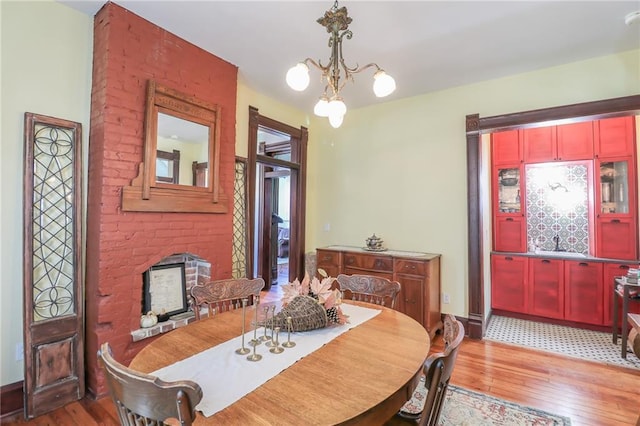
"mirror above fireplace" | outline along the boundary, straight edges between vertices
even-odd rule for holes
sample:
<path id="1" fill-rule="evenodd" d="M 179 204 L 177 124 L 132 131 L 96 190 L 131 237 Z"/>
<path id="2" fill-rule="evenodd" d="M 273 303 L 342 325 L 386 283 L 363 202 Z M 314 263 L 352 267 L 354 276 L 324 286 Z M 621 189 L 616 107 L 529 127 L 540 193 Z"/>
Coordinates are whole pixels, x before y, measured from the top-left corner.
<path id="1" fill-rule="evenodd" d="M 150 79 L 148 83 L 145 119 L 144 160 L 139 166 L 139 173 L 129 186 L 123 188 L 122 209 L 128 211 L 227 213 L 226 197 L 219 191 L 219 152 L 220 112 L 219 107 L 161 85 Z"/>

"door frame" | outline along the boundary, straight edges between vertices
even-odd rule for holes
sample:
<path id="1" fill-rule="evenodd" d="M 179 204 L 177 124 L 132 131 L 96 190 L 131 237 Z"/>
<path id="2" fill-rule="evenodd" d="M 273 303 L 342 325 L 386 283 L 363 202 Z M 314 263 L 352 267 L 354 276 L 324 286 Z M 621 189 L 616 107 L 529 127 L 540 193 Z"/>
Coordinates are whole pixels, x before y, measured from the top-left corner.
<path id="1" fill-rule="evenodd" d="M 299 273 L 304 272 L 304 262 L 306 215 L 306 165 L 308 134 L 308 129 L 302 126 L 297 128 L 262 115 L 257 108 L 249 105 L 248 159 L 249 217 L 249 230 L 248 235 L 250 251 L 248 258 L 248 276 L 253 279 L 254 265 L 256 261 L 254 251 L 255 242 L 256 194 L 257 163 L 289 168 L 291 173 L 290 182 L 291 188 L 290 213 L 289 268 L 289 277 L 303 278 Z M 260 127 L 266 128 L 290 135 L 291 139 L 291 161 L 287 161 L 273 158 L 258 153 L 258 131 Z"/>
<path id="2" fill-rule="evenodd" d="M 542 123 L 548 125 L 565 124 L 573 122 L 588 121 L 606 118 L 640 114 L 640 94 L 624 97 L 507 114 L 481 118 L 479 114 L 466 115 L 467 180 L 468 203 L 467 207 L 468 235 L 468 328 L 470 338 L 482 339 L 486 328 L 484 301 L 484 259 L 482 234 L 483 224 L 482 210 L 485 202 L 480 195 L 482 186 L 482 174 L 481 135 L 497 131 L 518 129 L 538 126 Z"/>

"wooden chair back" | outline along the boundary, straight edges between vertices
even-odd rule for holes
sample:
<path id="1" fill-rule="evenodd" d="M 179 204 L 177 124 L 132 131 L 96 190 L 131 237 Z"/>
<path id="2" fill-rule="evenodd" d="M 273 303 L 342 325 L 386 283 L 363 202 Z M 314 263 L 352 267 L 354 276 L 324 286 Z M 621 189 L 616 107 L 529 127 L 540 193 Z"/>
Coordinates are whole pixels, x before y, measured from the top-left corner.
<path id="1" fill-rule="evenodd" d="M 211 317 L 217 313 L 235 309 L 242 306 L 242 298 L 249 298 L 248 304 L 252 304 L 266 284 L 262 278 L 249 279 L 244 277 L 238 279 L 231 279 L 212 281 L 202 284 L 195 285 L 191 288 L 190 292 L 194 302 L 194 311 L 196 320 L 199 320 L 201 316 L 201 309 L 206 307 L 208 312 L 208 316 Z"/>
<path id="2" fill-rule="evenodd" d="M 366 302 L 394 308 L 401 286 L 399 282 L 380 277 L 367 275 L 352 275 L 338 274 L 337 279 L 344 298 Z"/>
<path id="3" fill-rule="evenodd" d="M 444 320 L 444 330 L 443 337 L 445 344 L 445 349 L 443 352 L 430 355 L 427 359 L 423 369 L 425 376 L 425 385 L 428 391 L 424 408 L 418 424 L 421 426 L 436 426 L 438 422 L 446 393 L 453 370 L 457 356 L 458 349 L 464 337 L 464 328 L 461 322 L 457 320 L 453 314 L 446 314 Z"/>
<path id="4" fill-rule="evenodd" d="M 198 384 L 189 380 L 166 382 L 154 376 L 135 371 L 117 362 L 113 357 L 108 343 L 103 343 L 97 354 L 100 363 L 106 375 L 107 384 L 116 407 L 122 425 L 165 425 L 164 421 L 168 419 L 177 419 L 181 425 L 190 426 L 193 422 L 196 415 L 195 407 L 202 398 L 202 390 Z"/>
<path id="5" fill-rule="evenodd" d="M 400 410 L 393 418 L 386 422 L 384 426 L 404 426 L 409 425 L 434 426 L 438 424 L 446 393 L 457 356 L 458 349 L 464 337 L 464 328 L 461 322 L 456 320 L 455 316 L 447 314 L 444 319 L 444 329 L 443 338 L 445 346 L 444 351 L 430 355 L 425 362 L 423 368 L 424 379 L 418 384 L 419 388 L 413 393 L 427 393 L 424 397 L 424 406 L 422 412 L 414 412 L 416 402 L 410 404 L 411 412 Z M 416 399 L 423 400 L 421 396 Z"/>

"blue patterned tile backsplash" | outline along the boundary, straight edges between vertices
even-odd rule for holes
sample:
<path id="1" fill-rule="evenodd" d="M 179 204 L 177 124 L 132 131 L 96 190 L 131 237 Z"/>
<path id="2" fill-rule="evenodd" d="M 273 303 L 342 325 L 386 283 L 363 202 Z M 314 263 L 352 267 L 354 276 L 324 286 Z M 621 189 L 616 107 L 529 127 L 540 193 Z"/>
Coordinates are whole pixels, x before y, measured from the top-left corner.
<path id="1" fill-rule="evenodd" d="M 590 163 L 581 161 L 558 164 L 549 163 L 528 165 L 525 170 L 526 194 L 526 212 L 527 234 L 530 250 L 535 246 L 538 250 L 552 251 L 556 249 L 589 255 L 589 189 Z"/>

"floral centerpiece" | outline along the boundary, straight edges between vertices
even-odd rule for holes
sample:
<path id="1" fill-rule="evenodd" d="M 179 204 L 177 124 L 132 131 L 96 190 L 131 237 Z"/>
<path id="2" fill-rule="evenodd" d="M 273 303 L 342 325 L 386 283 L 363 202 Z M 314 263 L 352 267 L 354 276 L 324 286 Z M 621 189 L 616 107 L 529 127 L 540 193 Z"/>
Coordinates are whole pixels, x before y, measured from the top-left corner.
<path id="1" fill-rule="evenodd" d="M 341 292 L 337 289 L 331 289 L 335 278 L 329 277 L 324 270 L 319 269 L 318 273 L 323 277 L 320 281 L 317 277 L 310 278 L 306 273 L 302 281 L 296 280 L 291 283 L 283 285 L 282 310 L 273 319 L 273 324 L 284 329 L 288 326 L 288 317 L 291 321 L 292 331 L 305 331 L 325 327 L 329 324 L 348 324 L 348 316 L 343 313 L 340 307 L 341 301 Z"/>

